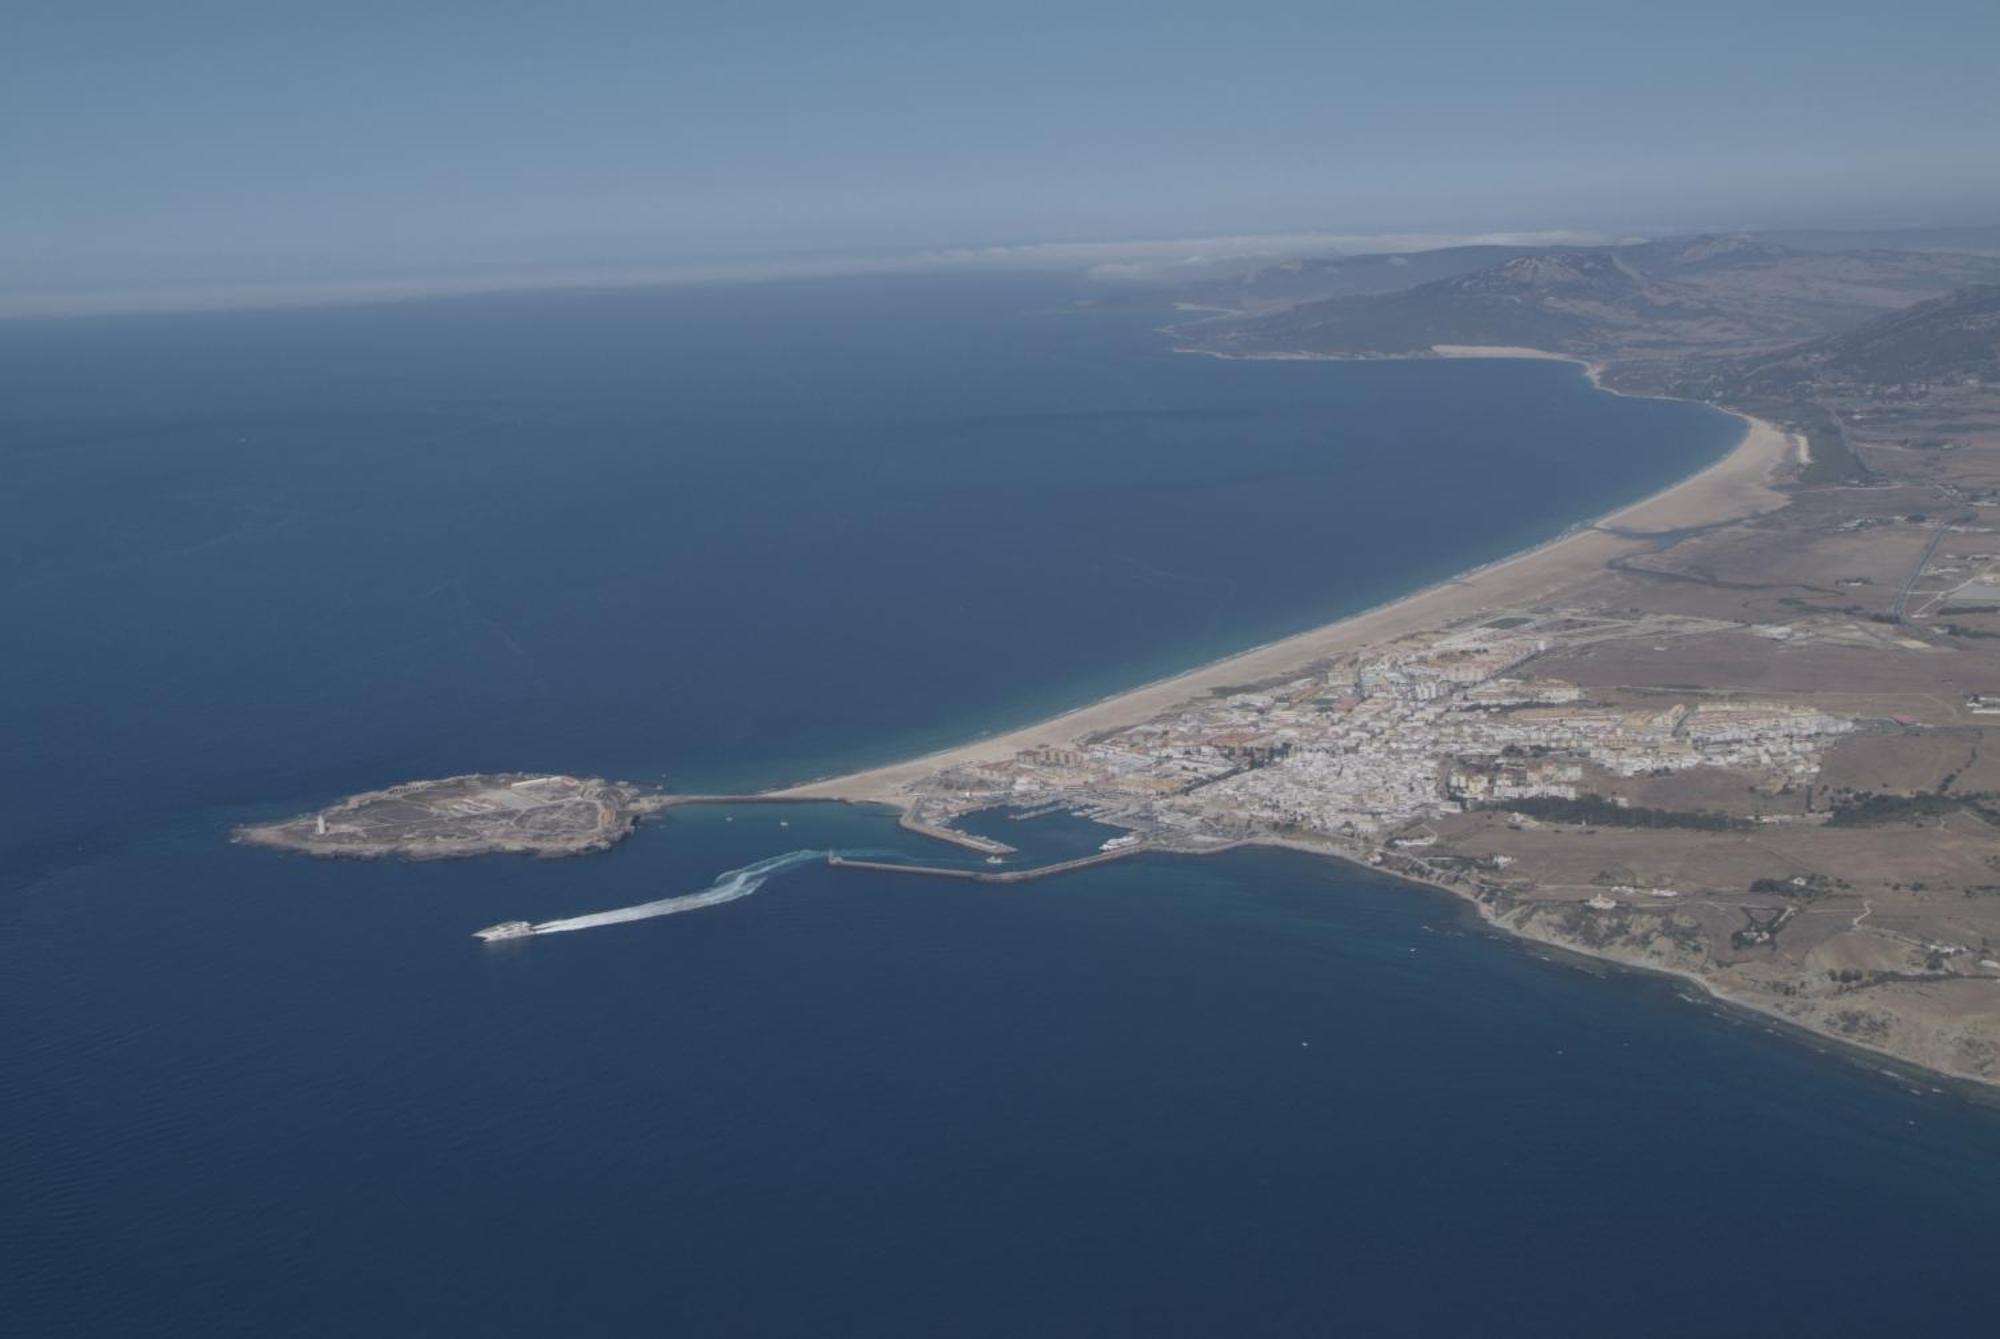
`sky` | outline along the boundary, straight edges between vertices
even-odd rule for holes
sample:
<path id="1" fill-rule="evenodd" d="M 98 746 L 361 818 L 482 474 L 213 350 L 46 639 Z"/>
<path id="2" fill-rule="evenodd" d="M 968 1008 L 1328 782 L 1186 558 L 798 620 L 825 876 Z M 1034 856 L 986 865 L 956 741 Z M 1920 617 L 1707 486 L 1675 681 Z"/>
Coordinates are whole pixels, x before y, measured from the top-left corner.
<path id="1" fill-rule="evenodd" d="M 1284 233 L 1468 235 L 1559 229 L 1621 235 L 1764 226 L 1903 226 L 2000 222 L 2000 4 L 1954 0 L 1512 5 L 1491 0 L 1404 0 L 1400 3 L 1115 3 L 690 0 L 444 3 L 440 0 L 7 0 L 0 8 L 0 295 L 657 265 L 727 268 L 749 259 Z"/>

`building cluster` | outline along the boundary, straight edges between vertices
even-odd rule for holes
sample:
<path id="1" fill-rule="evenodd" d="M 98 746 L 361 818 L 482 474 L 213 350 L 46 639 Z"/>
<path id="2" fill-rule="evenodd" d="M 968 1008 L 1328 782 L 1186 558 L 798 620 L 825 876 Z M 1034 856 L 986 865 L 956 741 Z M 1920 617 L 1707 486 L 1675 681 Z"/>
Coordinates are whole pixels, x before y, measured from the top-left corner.
<path id="1" fill-rule="evenodd" d="M 914 795 L 919 810 L 937 819 L 986 806 L 1061 804 L 1156 835 L 1224 839 L 1291 830 L 1372 840 L 1425 817 L 1483 804 L 1543 796 L 1574 798 L 1587 791 L 1591 772 L 1628 777 L 1706 766 L 1742 768 L 1784 780 L 1810 777 L 1829 738 L 1851 729 L 1851 722 L 1807 708 L 1756 702 L 1677 704 L 1644 711 L 1591 703 L 1575 684 L 1532 673 L 1531 662 L 1553 647 L 1634 635 L 1669 636 L 1690 630 L 1667 618 L 1628 622 L 1547 616 L 1502 619 L 1476 628 L 1410 641 L 1366 657 L 1330 662 L 1292 681 L 1188 703 L 1162 717 L 1102 738 L 938 773 Z"/>

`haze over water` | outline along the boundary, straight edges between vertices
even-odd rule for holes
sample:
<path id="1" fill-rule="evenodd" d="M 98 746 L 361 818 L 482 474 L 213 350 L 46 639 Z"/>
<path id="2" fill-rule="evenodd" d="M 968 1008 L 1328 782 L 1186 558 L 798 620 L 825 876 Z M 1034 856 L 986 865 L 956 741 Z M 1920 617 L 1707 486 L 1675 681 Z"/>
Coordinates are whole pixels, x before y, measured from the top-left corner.
<path id="1" fill-rule="evenodd" d="M 1691 1007 L 1659 984 L 1593 978 L 1473 934 L 1439 897 L 1289 852 L 1138 860 L 1004 892 L 797 864 L 744 895 L 665 917 L 482 948 L 469 931 L 500 919 L 559 920 L 711 889 L 718 877 L 800 849 L 928 849 L 870 810 L 680 812 L 608 855 L 575 861 L 333 864 L 230 848 L 228 826 L 409 778 L 483 769 L 559 769 L 704 789 L 760 785 L 882 760 L 1014 723 L 1355 609 L 1529 544 L 1691 471 L 1735 440 L 1735 421 L 1694 406 L 1599 395 L 1565 364 L 1230 363 L 1171 354 L 1159 311 L 1080 311 L 1055 279 L 857 281 L 0 327 L 0 739 L 0 1319 L 12 1333 L 1303 1333 L 1349 1324 L 1377 1333 L 1834 1333 L 1965 1317 L 2000 1218 L 2000 1119 Z M 1025 844 L 1068 851 L 1077 834 L 1051 829 Z"/>

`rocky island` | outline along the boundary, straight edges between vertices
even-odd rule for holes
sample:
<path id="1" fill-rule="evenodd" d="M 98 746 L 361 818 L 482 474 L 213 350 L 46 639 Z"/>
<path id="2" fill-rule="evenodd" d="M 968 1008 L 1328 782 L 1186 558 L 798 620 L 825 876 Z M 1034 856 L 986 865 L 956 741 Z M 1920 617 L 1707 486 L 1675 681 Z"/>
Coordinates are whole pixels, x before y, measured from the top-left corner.
<path id="1" fill-rule="evenodd" d="M 563 775 L 502 773 L 474 774 L 411 782 L 346 798 L 326 808 L 277 822 L 241 826 L 231 835 L 236 842 L 328 857 L 434 859 L 505 853 L 555 857 L 605 850 L 630 834 L 638 819 L 672 801 L 628 783 Z"/>

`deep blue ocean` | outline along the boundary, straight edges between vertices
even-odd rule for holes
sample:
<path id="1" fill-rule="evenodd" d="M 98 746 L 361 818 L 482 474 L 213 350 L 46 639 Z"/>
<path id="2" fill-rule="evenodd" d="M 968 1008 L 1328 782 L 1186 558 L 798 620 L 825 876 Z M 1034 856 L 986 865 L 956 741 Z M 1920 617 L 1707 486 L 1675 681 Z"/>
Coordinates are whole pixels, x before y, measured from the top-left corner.
<path id="1" fill-rule="evenodd" d="M 10 1335 L 1838 1335 L 1981 1323 L 2000 1220 L 2000 1112 L 1691 1002 L 1669 984 L 1559 965 L 1477 931 L 1440 895 L 1287 851 L 1137 860 L 1007 889 L 798 863 L 744 898 L 685 914 L 487 947 L 468 936 L 494 920 L 564 917 L 690 892 L 789 850 L 939 853 L 874 810 L 825 805 L 677 811 L 607 855 L 559 862 L 329 863 L 231 847 L 229 827 L 405 779 L 482 769 L 579 771 L 700 790 L 766 785 L 885 760 L 1019 722 L 1347 612 L 1528 544 L 1691 471 L 1735 441 L 1736 422 L 1696 406 L 1598 394 L 1572 366 L 1541 363 L 1236 363 L 1172 354 L 1160 311 L 1079 308 L 1065 280 L 1015 276 L 868 280 L 494 298 L 304 311 L 0 324 L 0 1332 Z M 986 820 L 1035 855 L 1066 855 L 1094 839 L 1071 820 Z"/>

